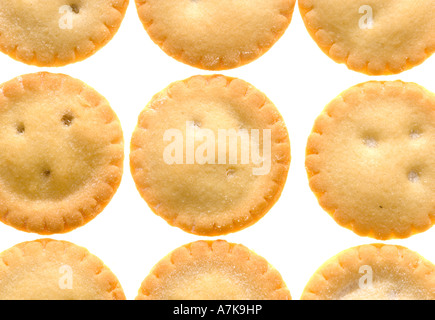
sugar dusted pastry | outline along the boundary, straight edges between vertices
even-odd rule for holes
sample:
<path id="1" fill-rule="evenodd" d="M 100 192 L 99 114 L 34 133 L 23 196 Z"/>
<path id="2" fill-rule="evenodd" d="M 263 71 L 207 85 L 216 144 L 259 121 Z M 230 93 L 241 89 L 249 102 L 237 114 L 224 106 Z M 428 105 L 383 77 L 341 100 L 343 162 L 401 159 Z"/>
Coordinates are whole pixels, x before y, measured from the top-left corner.
<path id="1" fill-rule="evenodd" d="M 17 0 L 1 0 L 0 5 L 0 50 L 15 59 L 25 63 L 40 66 L 62 66 L 88 58 L 110 41 L 119 28 L 125 14 L 128 4 L 128 0 L 77 0 L 73 1 L 61 0 L 39 1 Z"/>
<path id="2" fill-rule="evenodd" d="M 345 91 L 328 104 L 316 120 L 307 144 L 306 155 L 306 165 L 310 186 L 323 209 L 329 213 L 337 223 L 352 230 L 357 234 L 383 240 L 394 238 L 405 238 L 430 228 L 435 221 L 435 95 L 417 84 L 398 81 L 388 82 L 373 81 L 357 85 Z"/>
<path id="3" fill-rule="evenodd" d="M 269 211 L 278 199 L 283 189 L 290 163 L 290 142 L 285 124 L 277 109 L 267 97 L 253 86 L 242 80 L 218 75 L 212 76 L 195 76 L 185 80 L 175 82 L 155 96 L 141 113 L 131 141 L 130 165 L 132 174 L 138 190 L 151 209 L 170 224 L 190 233 L 209 236 L 219 235 L 238 231 L 255 223 Z"/>
<path id="4" fill-rule="evenodd" d="M 248 1 L 214 0 L 135 0 L 139 16 L 146 30 L 153 41 L 157 44 L 169 55 L 182 62 L 198 68 L 213 70 L 221 70 L 234 68 L 249 63 L 264 54 L 283 34 L 290 23 L 295 3 L 295 0 L 252 0 Z"/>
<path id="5" fill-rule="evenodd" d="M 340 253 L 326 262 L 316 271 L 305 288 L 301 300 L 435 300 L 435 266 L 415 252 L 401 246 L 377 244 L 364 245 L 348 249 Z"/>
<path id="6" fill-rule="evenodd" d="M 271 266 L 265 259 L 257 255 L 242 245 L 230 243 L 222 240 L 214 241 L 197 241 L 178 248 L 157 263 L 151 272 L 143 282 L 136 299 L 167 300 L 287 300 L 291 299 L 290 293 L 278 271 Z"/>
<path id="7" fill-rule="evenodd" d="M 125 300 L 124 292 L 117 278 L 100 259 L 93 255 L 86 249 L 69 242 L 47 239 L 40 239 L 21 243 L 5 251 L 0 254 L 0 300 Z"/>
<path id="8" fill-rule="evenodd" d="M 426 59 L 435 51 L 435 6 L 433 0 L 419 0 L 413 1 L 403 0 L 301 0 L 297 2 L 304 21 L 309 33 L 323 51 L 336 62 L 346 64 L 348 68 L 353 70 L 371 75 L 394 74 L 402 72 L 422 63 Z"/>
<path id="9" fill-rule="evenodd" d="M 105 98 L 81 81 L 62 74 L 41 73 L 22 75 L 1 85 L 0 87 L 0 151 L 0 221 L 20 230 L 42 234 L 64 233 L 86 224 L 100 213 L 110 201 L 120 184 L 123 168 L 124 151 L 122 130 L 118 118 Z"/>

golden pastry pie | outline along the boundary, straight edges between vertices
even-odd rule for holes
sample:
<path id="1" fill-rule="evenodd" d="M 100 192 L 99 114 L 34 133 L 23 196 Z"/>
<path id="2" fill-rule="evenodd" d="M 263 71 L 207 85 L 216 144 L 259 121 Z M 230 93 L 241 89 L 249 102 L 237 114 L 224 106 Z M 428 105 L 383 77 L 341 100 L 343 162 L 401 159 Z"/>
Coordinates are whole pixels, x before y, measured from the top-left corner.
<path id="1" fill-rule="evenodd" d="M 301 300 L 435 300 L 435 266 L 415 252 L 401 246 L 377 244 L 372 244 L 355 247 L 344 251 L 329 260 L 317 270 L 308 283 L 302 295 Z"/>
<path id="2" fill-rule="evenodd" d="M 418 85 L 399 81 L 389 82 L 373 81 L 354 86 L 342 93 L 327 106 L 316 120 L 307 144 L 306 163 L 310 186 L 316 195 L 321 206 L 341 225 L 353 230 L 357 234 L 384 240 L 391 238 L 404 238 L 418 232 L 423 232 L 435 223 L 435 95 Z"/>
<path id="3" fill-rule="evenodd" d="M 0 50 L 17 60 L 25 63 L 40 66 L 61 66 L 82 60 L 92 55 L 98 50 L 109 42 L 117 31 L 124 17 L 129 0 L 60 0 L 40 1 L 18 0 L 1 0 L 0 5 Z"/>
<path id="4" fill-rule="evenodd" d="M 264 54 L 283 34 L 290 23 L 295 3 L 295 0 L 252 0 L 248 1 L 214 0 L 136 0 L 138 14 L 146 30 L 153 41 L 157 44 L 169 55 L 178 60 L 195 67 L 211 70 L 220 70 L 234 68 L 249 63 Z"/>
<path id="5" fill-rule="evenodd" d="M 290 300 L 291 296 L 280 274 L 264 259 L 251 251 L 243 245 L 230 243 L 222 240 L 214 241 L 197 241 L 178 248 L 156 264 L 151 272 L 143 282 L 136 299 L 141 300 L 279 300 Z"/>
<path id="6" fill-rule="evenodd" d="M 21 230 L 42 234 L 63 233 L 83 225 L 100 213 L 113 196 L 121 181 L 124 154 L 122 130 L 118 119 L 104 97 L 82 82 L 62 74 L 38 73 L 24 75 L 0 85 L 0 151 L 0 221 Z"/>
<path id="7" fill-rule="evenodd" d="M 290 147 L 288 135 L 283 119 L 276 108 L 268 98 L 251 85 L 242 80 L 217 75 L 213 76 L 197 76 L 181 81 L 175 82 L 154 97 L 140 115 L 137 127 L 132 136 L 130 160 L 132 174 L 138 190 L 153 211 L 172 225 L 194 234 L 211 236 L 234 232 L 254 224 L 269 210 L 278 199 L 285 183 L 290 162 Z"/>
<path id="8" fill-rule="evenodd" d="M 309 33 L 323 51 L 336 62 L 346 64 L 348 68 L 353 70 L 371 75 L 390 74 L 396 74 L 404 71 L 421 63 L 435 51 L 435 8 L 433 0 L 419 0 L 415 1 L 403 0 L 311 0 L 299 0 L 299 5 L 302 16 Z"/>
<path id="9" fill-rule="evenodd" d="M 125 295 L 117 278 L 103 263 L 100 259 L 90 253 L 86 249 L 65 241 L 60 241 L 48 239 L 42 239 L 33 241 L 21 243 L 5 251 L 0 254 L 0 300 L 125 300 Z"/>

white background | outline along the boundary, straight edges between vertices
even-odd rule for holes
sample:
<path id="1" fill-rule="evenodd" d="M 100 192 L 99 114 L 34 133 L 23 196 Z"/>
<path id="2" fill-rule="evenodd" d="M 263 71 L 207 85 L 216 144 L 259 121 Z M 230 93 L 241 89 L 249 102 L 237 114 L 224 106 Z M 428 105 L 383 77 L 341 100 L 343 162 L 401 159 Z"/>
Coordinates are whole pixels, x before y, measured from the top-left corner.
<path id="1" fill-rule="evenodd" d="M 434 93 L 435 56 L 420 65 L 397 76 L 371 77 L 348 70 L 344 65 L 337 64 L 324 55 L 307 33 L 296 7 L 291 25 L 284 35 L 271 50 L 257 60 L 243 67 L 219 73 L 245 80 L 264 92 L 275 104 L 283 116 L 289 131 L 292 150 L 292 160 L 286 186 L 279 201 L 258 223 L 242 231 L 217 238 L 243 244 L 265 258 L 281 273 L 294 299 L 298 299 L 311 276 L 322 263 L 339 252 L 353 246 L 377 241 L 359 236 L 340 226 L 319 206 L 315 197 L 309 188 L 304 165 L 305 148 L 314 120 L 326 105 L 341 92 L 353 85 L 370 80 L 392 80 L 397 79 L 418 83 Z M 64 73 L 84 81 L 106 97 L 121 121 L 125 140 L 125 169 L 121 186 L 111 202 L 102 213 L 86 225 L 66 234 L 54 235 L 49 238 L 66 240 L 85 247 L 101 259 L 113 271 L 120 281 L 128 299 L 134 299 L 143 280 L 157 262 L 172 250 L 184 244 L 206 238 L 189 234 L 168 224 L 150 210 L 135 188 L 129 169 L 129 148 L 131 135 L 136 125 L 138 115 L 155 93 L 159 92 L 171 83 L 198 74 L 213 74 L 183 64 L 169 57 L 151 41 L 138 18 L 133 0 L 120 29 L 112 41 L 93 56 L 84 61 L 60 68 L 38 68 L 15 61 L 0 53 L 0 79 L 1 83 L 23 74 L 41 71 Z M 385 242 L 405 246 L 419 253 L 430 261 L 435 262 L 435 227 L 425 232 L 403 240 L 393 240 Z M 39 235 L 22 232 L 0 223 L 0 252 L 20 242 L 41 238 Z"/>

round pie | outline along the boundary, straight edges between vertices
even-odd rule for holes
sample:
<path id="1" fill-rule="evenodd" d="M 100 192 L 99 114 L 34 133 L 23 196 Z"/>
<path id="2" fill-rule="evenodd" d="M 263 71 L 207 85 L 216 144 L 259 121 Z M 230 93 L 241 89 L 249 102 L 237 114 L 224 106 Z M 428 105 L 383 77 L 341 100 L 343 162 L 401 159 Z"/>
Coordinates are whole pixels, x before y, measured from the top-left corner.
<path id="1" fill-rule="evenodd" d="M 351 87 L 329 103 L 315 122 L 312 132 L 308 140 L 306 154 L 306 165 L 310 186 L 317 197 L 320 204 L 339 224 L 352 230 L 362 236 L 368 236 L 383 240 L 394 238 L 405 238 L 429 228 L 435 223 L 435 95 L 417 84 L 398 81 L 388 82 L 372 81 Z"/>
<path id="2" fill-rule="evenodd" d="M 82 60 L 92 55 L 110 41 L 119 28 L 125 14 L 128 4 L 128 0 L 61 0 L 39 1 L 17 0 L 2 0 L 0 4 L 0 50 L 15 59 L 28 64 L 40 66 L 61 66 Z"/>
<path id="3" fill-rule="evenodd" d="M 243 245 L 230 243 L 222 240 L 214 241 L 197 241 L 178 248 L 156 264 L 151 272 L 143 282 L 136 299 L 141 300 L 290 300 L 291 296 L 280 274 L 264 259 L 251 251 Z"/>
<path id="4" fill-rule="evenodd" d="M 194 234 L 212 236 L 234 232 L 254 224 L 269 210 L 278 199 L 285 183 L 290 162 L 290 145 L 287 131 L 283 120 L 276 108 L 266 96 L 251 85 L 241 80 L 217 75 L 215 76 L 195 76 L 186 80 L 175 82 L 154 97 L 141 114 L 132 138 L 130 160 L 132 174 L 139 192 L 153 211 L 172 225 Z"/>
<path id="5" fill-rule="evenodd" d="M 329 260 L 317 270 L 308 283 L 302 295 L 301 300 L 435 300 L 435 266 L 415 252 L 401 246 L 377 244 L 372 244 L 355 247 L 344 251 Z"/>
<path id="6" fill-rule="evenodd" d="M 353 70 L 371 75 L 390 74 L 397 74 L 413 67 L 421 63 L 435 51 L 435 8 L 433 0 L 420 0 L 416 1 L 400 0 L 326 0 L 299 0 L 299 5 L 302 16 L 309 33 L 323 51 L 336 62 L 346 64 L 348 68 Z"/>
<path id="7" fill-rule="evenodd" d="M 83 225 L 99 214 L 112 198 L 121 181 L 124 154 L 122 130 L 118 119 L 105 98 L 82 82 L 65 75 L 46 73 L 26 74 L 0 85 L 0 150 L 0 221 L 21 230 L 42 234 L 63 233 Z"/>
<path id="8" fill-rule="evenodd" d="M 100 259 L 90 253 L 86 249 L 65 241 L 46 239 L 21 243 L 5 251 L 0 254 L 0 300 L 125 300 L 125 295 L 117 278 L 103 263 Z"/>
<path id="9" fill-rule="evenodd" d="M 265 53 L 283 34 L 290 23 L 295 3 L 295 0 L 252 0 L 248 1 L 216 0 L 136 0 L 138 14 L 146 30 L 153 41 L 157 44 L 170 56 L 192 66 L 209 70 L 221 70 L 233 68 L 249 63 Z"/>

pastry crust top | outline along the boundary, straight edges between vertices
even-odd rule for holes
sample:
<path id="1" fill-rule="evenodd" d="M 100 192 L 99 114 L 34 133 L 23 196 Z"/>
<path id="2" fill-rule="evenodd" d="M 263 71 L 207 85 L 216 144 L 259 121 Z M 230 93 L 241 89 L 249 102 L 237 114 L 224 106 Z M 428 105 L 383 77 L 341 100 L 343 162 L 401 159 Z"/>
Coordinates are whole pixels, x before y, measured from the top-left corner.
<path id="1" fill-rule="evenodd" d="M 398 81 L 390 82 L 380 82 L 372 81 L 349 88 L 330 103 L 316 120 L 307 144 L 306 163 L 310 186 L 318 198 L 320 205 L 340 224 L 363 236 L 368 236 L 383 240 L 394 238 L 406 238 L 417 232 L 423 232 L 435 223 L 435 95 L 416 84 Z"/>
<path id="2" fill-rule="evenodd" d="M 224 234 L 237 231 L 251 225 L 260 219 L 273 205 L 278 199 L 285 183 L 290 162 L 290 143 L 284 121 L 274 105 L 264 94 L 242 80 L 216 75 L 218 76 L 197 76 L 181 81 L 177 81 L 155 96 L 141 114 L 135 131 L 132 138 L 130 160 L 132 174 L 139 192 L 153 211 L 172 225 L 194 234 L 211 236 Z M 219 130 L 232 130 L 237 133 L 242 128 L 253 136 L 252 129 L 257 130 L 260 153 L 267 137 L 263 130 L 270 130 L 270 158 L 267 152 L 263 159 L 269 158 L 270 170 L 267 172 L 267 165 L 255 164 L 251 155 L 249 162 L 242 163 L 242 143 L 240 138 L 237 143 L 237 162 L 232 164 L 230 160 L 230 141 L 227 137 L 225 163 L 219 162 Z M 207 141 L 212 141 L 217 151 L 212 159 L 215 163 L 200 163 L 197 156 L 206 140 L 204 136 L 199 138 L 200 133 L 209 134 L 211 130 L 212 137 L 207 136 Z M 165 159 L 166 150 L 172 145 L 181 141 L 182 163 L 168 163 Z M 189 131 L 195 134 L 195 161 L 191 164 L 187 163 Z M 177 140 L 172 136 L 164 140 L 167 133 L 175 128 L 181 137 Z M 202 151 L 201 155 L 206 155 L 209 151 Z"/>
<path id="3" fill-rule="evenodd" d="M 124 154 L 122 130 L 118 119 L 106 100 L 93 89 L 78 80 L 62 74 L 52 74 L 42 72 L 19 77 L 0 85 L 0 149 L 3 150 L 0 155 L 0 221 L 21 230 L 42 234 L 61 233 L 69 231 L 86 223 L 100 213 L 113 196 L 121 181 Z"/>
<path id="4" fill-rule="evenodd" d="M 86 249 L 65 241 L 60 241 L 48 239 L 42 239 L 33 241 L 21 243 L 5 251 L 0 254 L 0 300 L 125 300 L 125 295 L 117 278 L 97 257 L 89 253 Z"/>
<path id="5" fill-rule="evenodd" d="M 230 243 L 222 240 L 214 241 L 197 241 L 178 248 L 156 264 L 151 272 L 143 282 L 136 299 L 141 300 L 248 300 L 291 300 L 290 293 L 278 271 L 271 266 L 265 259 L 257 255 L 242 245 Z"/>
<path id="6" fill-rule="evenodd" d="M 345 63 L 349 69 L 371 75 L 396 74 L 411 68 L 421 63 L 435 51 L 435 7 L 432 0 L 418 0 L 414 1 L 402 0 L 346 0 L 299 0 L 299 7 L 308 31 L 321 49 L 334 60 L 339 63 Z M 366 28 L 370 24 L 367 19 L 372 15 L 372 28 Z"/>
<path id="7" fill-rule="evenodd" d="M 25 63 L 40 66 L 61 66 L 82 60 L 92 55 L 110 41 L 119 28 L 125 14 L 129 0 L 61 0 L 39 1 L 15 0 L 2 0 L 0 4 L 0 50 L 15 59 Z"/>
<path id="8" fill-rule="evenodd" d="M 308 283 L 302 295 L 301 300 L 435 300 L 435 266 L 415 252 L 401 246 L 377 244 L 372 244 L 355 247 L 344 251 L 329 260 L 317 270 Z"/>
<path id="9" fill-rule="evenodd" d="M 169 55 L 182 62 L 198 68 L 210 70 L 221 70 L 234 68 L 252 61 L 266 52 L 282 35 L 290 23 L 296 0 L 252 0 L 248 1 L 216 0 L 136 0 L 138 14 L 146 30 L 153 41 L 157 44 Z"/>

